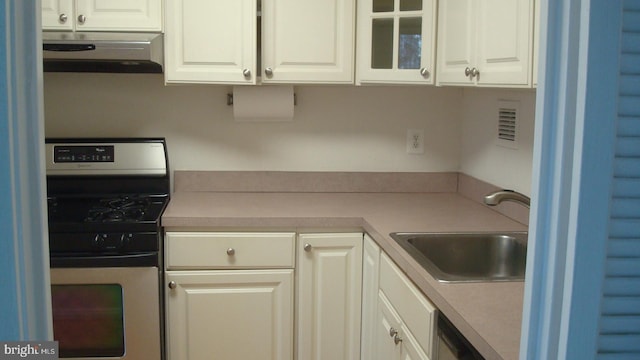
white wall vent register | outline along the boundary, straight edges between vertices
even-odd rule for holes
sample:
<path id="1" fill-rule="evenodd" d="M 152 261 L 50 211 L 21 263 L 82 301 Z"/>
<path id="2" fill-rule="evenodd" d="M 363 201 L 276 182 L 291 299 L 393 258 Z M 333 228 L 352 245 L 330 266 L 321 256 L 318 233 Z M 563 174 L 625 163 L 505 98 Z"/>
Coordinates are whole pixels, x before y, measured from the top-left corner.
<path id="1" fill-rule="evenodd" d="M 509 101 L 499 100 L 497 108 L 498 119 L 497 124 L 497 132 L 496 145 L 514 149 L 518 149 L 518 125 L 519 101 Z"/>

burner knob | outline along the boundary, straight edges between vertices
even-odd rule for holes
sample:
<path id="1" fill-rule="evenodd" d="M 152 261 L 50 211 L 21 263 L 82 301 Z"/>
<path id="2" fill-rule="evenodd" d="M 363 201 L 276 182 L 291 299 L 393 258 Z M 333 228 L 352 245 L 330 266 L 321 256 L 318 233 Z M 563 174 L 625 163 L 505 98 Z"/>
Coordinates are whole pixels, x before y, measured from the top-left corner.
<path id="1" fill-rule="evenodd" d="M 131 243 L 132 237 L 133 239 L 133 234 L 131 233 L 125 233 L 121 235 L 120 242 L 120 248 L 123 249 L 128 248 Z"/>
<path id="2" fill-rule="evenodd" d="M 97 234 L 94 239 L 93 244 L 95 248 L 100 249 L 104 248 L 106 242 L 107 236 L 107 234 Z"/>

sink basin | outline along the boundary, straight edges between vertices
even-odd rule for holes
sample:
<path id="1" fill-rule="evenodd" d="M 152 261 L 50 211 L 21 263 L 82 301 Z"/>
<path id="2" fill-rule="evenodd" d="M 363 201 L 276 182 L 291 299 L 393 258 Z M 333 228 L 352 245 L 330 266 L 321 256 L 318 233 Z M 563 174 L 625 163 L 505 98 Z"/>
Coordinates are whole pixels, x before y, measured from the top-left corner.
<path id="1" fill-rule="evenodd" d="M 501 232 L 499 233 L 391 233 L 390 236 L 410 255 L 437 280 L 444 282 L 482 282 L 505 281 L 520 281 L 524 280 L 527 246 L 527 232 Z"/>

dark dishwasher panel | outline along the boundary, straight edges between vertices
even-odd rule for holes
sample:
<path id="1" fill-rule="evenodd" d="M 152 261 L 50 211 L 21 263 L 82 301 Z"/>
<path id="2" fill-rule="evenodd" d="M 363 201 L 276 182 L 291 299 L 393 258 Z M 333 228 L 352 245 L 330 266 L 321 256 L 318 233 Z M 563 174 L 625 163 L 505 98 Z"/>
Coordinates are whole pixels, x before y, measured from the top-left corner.
<path id="1" fill-rule="evenodd" d="M 438 355 L 437 360 L 456 360 L 460 359 L 465 360 L 485 360 L 479 353 L 468 341 L 441 312 L 439 312 L 438 321 Z"/>

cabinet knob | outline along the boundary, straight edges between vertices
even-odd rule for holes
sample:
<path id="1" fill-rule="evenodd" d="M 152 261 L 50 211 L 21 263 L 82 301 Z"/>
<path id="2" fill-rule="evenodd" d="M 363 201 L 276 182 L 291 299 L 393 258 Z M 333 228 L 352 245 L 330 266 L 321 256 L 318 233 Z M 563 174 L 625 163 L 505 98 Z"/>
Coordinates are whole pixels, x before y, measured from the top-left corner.
<path id="1" fill-rule="evenodd" d="M 235 249 L 233 248 L 228 248 L 226 251 L 227 255 L 231 256 L 235 255 Z"/>
<path id="2" fill-rule="evenodd" d="M 168 287 L 171 289 L 175 289 L 177 286 L 176 282 L 175 281 L 171 281 L 168 283 Z"/>
<path id="3" fill-rule="evenodd" d="M 306 243 L 303 248 L 305 250 L 303 251 L 310 252 L 312 249 L 312 245 L 307 243 Z"/>
<path id="4" fill-rule="evenodd" d="M 395 344 L 397 345 L 402 342 L 402 338 L 396 334 L 393 339 Z"/>
<path id="5" fill-rule="evenodd" d="M 466 67 L 464 71 L 465 76 L 467 76 L 467 77 L 471 75 L 471 69 L 468 67 Z"/>
<path id="6" fill-rule="evenodd" d="M 272 77 L 273 75 L 273 69 L 269 67 L 265 68 L 265 72 L 264 70 L 266 76 L 268 77 Z"/>
<path id="7" fill-rule="evenodd" d="M 67 15 L 63 13 L 64 14 L 60 14 L 59 18 L 59 22 L 64 24 L 65 23 L 67 22 L 68 18 L 68 16 Z"/>
<path id="8" fill-rule="evenodd" d="M 243 69 L 242 73 L 244 77 L 248 79 L 251 78 L 251 71 L 248 69 Z"/>
<path id="9" fill-rule="evenodd" d="M 430 74 L 430 73 L 427 68 L 421 68 L 420 70 L 420 74 L 425 78 L 429 78 Z"/>
<path id="10" fill-rule="evenodd" d="M 77 19 L 79 24 L 83 24 L 85 23 L 87 18 L 86 17 L 85 15 L 79 15 Z"/>
<path id="11" fill-rule="evenodd" d="M 477 68 L 473 67 L 475 68 L 471 69 L 471 73 L 470 71 L 471 77 L 477 77 L 480 73 L 480 72 Z"/>
<path id="12" fill-rule="evenodd" d="M 392 326 L 389 330 L 389 336 L 391 337 L 395 337 L 398 333 L 398 331 L 394 328 Z"/>

